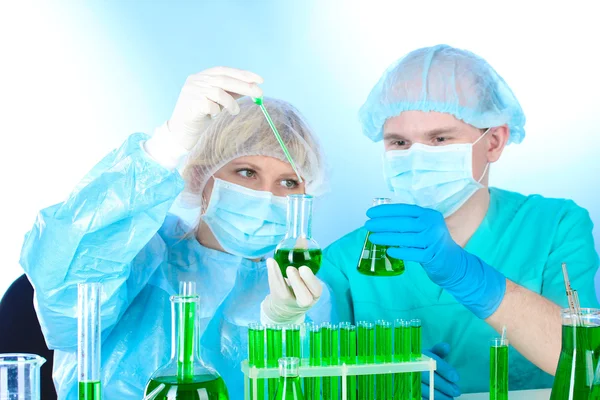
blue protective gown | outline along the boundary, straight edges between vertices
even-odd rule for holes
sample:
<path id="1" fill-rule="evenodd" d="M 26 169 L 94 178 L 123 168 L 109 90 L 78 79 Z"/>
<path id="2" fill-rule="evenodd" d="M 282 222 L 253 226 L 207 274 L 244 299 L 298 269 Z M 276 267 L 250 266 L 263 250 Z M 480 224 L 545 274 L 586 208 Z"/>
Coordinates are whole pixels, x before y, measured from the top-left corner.
<path id="1" fill-rule="evenodd" d="M 450 295 L 431 281 L 419 264 L 407 262 L 405 274 L 395 277 L 370 277 L 359 274 L 356 269 L 366 234 L 365 229 L 359 229 L 338 240 L 326 249 L 320 276 L 332 288 L 340 320 L 354 321 L 384 319 L 391 320 L 420 318 L 423 324 L 423 347 L 429 348 L 440 342 L 449 342 L 452 351 L 446 359 L 460 374 L 459 386 L 464 393 L 489 391 L 489 340 L 498 335 L 486 322 L 477 318 Z M 508 278 L 566 308 L 566 298 L 561 263 L 567 262 L 572 286 L 578 291 L 582 307 L 599 307 L 594 292 L 593 278 L 599 264 L 592 235 L 592 223 L 587 212 L 569 200 L 544 198 L 538 195 L 526 196 L 502 190 L 490 188 L 490 208 L 482 223 L 464 248 L 501 272 Z M 510 390 L 552 387 L 553 377 L 536 367 L 510 347 Z"/>
<path id="2" fill-rule="evenodd" d="M 104 284 L 101 302 L 103 396 L 108 399 L 137 400 L 142 398 L 146 383 L 154 371 L 169 361 L 171 350 L 171 309 L 169 297 L 177 292 L 179 281 L 195 280 L 200 297 L 201 353 L 204 361 L 218 371 L 224 379 L 232 399 L 243 399 L 243 377 L 239 363 L 247 357 L 247 324 L 260 320 L 260 304 L 269 291 L 265 261 L 256 262 L 201 246 L 185 225 L 168 211 L 184 185 L 179 174 L 166 169 L 151 159 L 140 146 L 146 135 L 135 134 L 119 149 L 106 156 L 82 181 L 66 201 L 41 211 L 33 228 L 26 236 L 21 256 L 21 263 L 35 289 L 35 306 L 48 346 L 55 351 L 53 375 L 59 398 L 68 400 L 77 399 L 77 283 L 99 281 Z M 316 322 L 330 320 L 331 305 L 329 292 L 325 289 L 320 301 L 309 313 L 309 318 Z"/>

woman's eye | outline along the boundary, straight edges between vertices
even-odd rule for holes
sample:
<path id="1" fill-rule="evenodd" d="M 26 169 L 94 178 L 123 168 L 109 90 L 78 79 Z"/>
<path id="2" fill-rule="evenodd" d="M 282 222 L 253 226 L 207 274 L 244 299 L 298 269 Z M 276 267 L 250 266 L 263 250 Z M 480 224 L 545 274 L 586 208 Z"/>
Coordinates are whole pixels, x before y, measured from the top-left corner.
<path id="1" fill-rule="evenodd" d="M 243 170 L 238 170 L 237 173 L 241 176 L 248 178 L 253 178 L 256 174 L 256 172 L 252 170 L 248 169 L 241 169 Z"/>
<path id="2" fill-rule="evenodd" d="M 446 137 L 436 137 L 435 139 L 436 143 L 442 143 L 447 141 L 449 139 Z"/>
<path id="3" fill-rule="evenodd" d="M 297 181 L 290 179 L 285 180 L 281 181 L 281 185 L 288 189 L 293 189 L 297 187 L 299 185 Z"/>
<path id="4" fill-rule="evenodd" d="M 404 140 L 397 140 L 392 143 L 393 145 L 398 147 L 402 147 L 406 146 L 407 142 Z"/>

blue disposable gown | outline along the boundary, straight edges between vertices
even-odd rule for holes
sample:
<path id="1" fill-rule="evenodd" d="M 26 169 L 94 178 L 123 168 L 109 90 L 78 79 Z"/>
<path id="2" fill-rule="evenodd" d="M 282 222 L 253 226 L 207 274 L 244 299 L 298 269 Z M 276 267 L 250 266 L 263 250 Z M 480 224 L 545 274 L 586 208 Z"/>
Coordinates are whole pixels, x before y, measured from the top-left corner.
<path id="1" fill-rule="evenodd" d="M 260 320 L 260 303 L 268 293 L 267 271 L 264 261 L 256 262 L 201 246 L 185 225 L 176 217 L 168 214 L 169 208 L 184 186 L 179 173 L 167 170 L 151 159 L 140 146 L 147 135 L 135 134 L 119 149 L 108 155 L 85 177 L 66 201 L 41 211 L 33 228 L 26 236 L 21 256 L 21 263 L 35 289 L 35 306 L 48 346 L 56 351 L 53 374 L 59 399 L 77 399 L 77 283 L 99 280 L 104 285 L 101 303 L 102 349 L 101 373 L 104 397 L 108 399 L 137 400 L 142 399 L 145 386 L 152 373 L 169 360 L 171 349 L 171 310 L 169 297 L 177 292 L 179 281 L 195 280 L 200 297 L 201 353 L 205 362 L 216 369 L 224 379 L 232 399 L 243 399 L 243 375 L 240 369 L 240 362 L 247 357 L 247 324 Z M 308 314 L 314 322 L 329 321 L 331 308 L 329 291 L 325 289 L 322 298 Z"/>
<path id="2" fill-rule="evenodd" d="M 445 291 L 431 281 L 419 264 L 407 262 L 405 274 L 395 277 L 371 277 L 359 274 L 356 269 L 366 234 L 365 229 L 358 229 L 337 241 L 326 249 L 320 276 L 331 286 L 338 310 L 338 317 L 342 320 L 354 321 L 384 319 L 391 320 L 420 318 L 423 324 L 423 347 L 428 348 L 440 342 L 448 342 L 452 348 L 447 360 L 460 374 L 459 386 L 463 392 L 487 392 L 489 388 L 489 340 L 498 335 L 486 322 L 476 317 Z M 598 303 L 595 297 L 593 279 L 599 264 L 592 236 L 592 223 L 587 212 L 569 200 L 544 198 L 538 195 L 528 196 L 492 188 L 490 206 L 485 218 L 466 246 L 466 250 L 502 272 L 506 277 L 566 308 L 566 298 L 561 263 L 567 262 L 572 286 L 578 291 L 582 307 L 597 307 Z M 511 347 L 509 380 L 511 390 L 551 387 L 554 378 L 532 364 Z"/>

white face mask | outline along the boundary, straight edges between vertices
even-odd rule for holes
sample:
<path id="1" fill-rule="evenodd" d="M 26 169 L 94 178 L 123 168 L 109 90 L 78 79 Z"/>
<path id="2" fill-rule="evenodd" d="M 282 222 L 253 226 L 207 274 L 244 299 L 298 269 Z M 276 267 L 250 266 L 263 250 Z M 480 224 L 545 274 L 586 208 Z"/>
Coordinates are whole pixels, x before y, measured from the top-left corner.
<path id="1" fill-rule="evenodd" d="M 408 204 L 412 204 L 427 208 L 435 209 L 447 217 L 455 212 L 478 190 L 484 187 L 480 182 L 487 171 L 489 162 L 479 180 L 473 178 L 472 162 L 473 146 L 481 140 L 490 130 L 489 128 L 484 134 L 473 143 L 454 144 L 442 146 L 430 146 L 416 143 L 406 150 L 393 150 L 385 153 L 384 162 L 384 175 L 389 187 L 394 193 L 398 202 Z"/>

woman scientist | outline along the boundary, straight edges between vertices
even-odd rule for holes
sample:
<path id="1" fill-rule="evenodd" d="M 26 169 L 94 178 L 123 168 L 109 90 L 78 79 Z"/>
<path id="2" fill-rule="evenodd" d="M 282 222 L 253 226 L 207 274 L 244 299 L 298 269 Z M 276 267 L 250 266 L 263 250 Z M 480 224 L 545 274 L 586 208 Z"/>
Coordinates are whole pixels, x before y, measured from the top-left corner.
<path id="1" fill-rule="evenodd" d="M 299 182 L 258 107 L 248 98 L 236 99 L 243 96 L 262 97 L 262 78 L 249 72 L 219 67 L 190 76 L 183 87 L 171 119 L 157 130 L 152 138 L 136 133 L 93 168 L 64 202 L 41 211 L 33 228 L 26 237 L 20 261 L 34 287 L 36 309 L 48 346 L 55 350 L 54 377 L 59 399 L 75 399 L 77 391 L 77 318 L 76 313 L 77 283 L 99 281 L 104 284 L 101 304 L 103 393 L 107 399 L 140 399 L 151 373 L 168 361 L 170 350 L 170 296 L 176 293 L 180 281 L 195 280 L 200 297 L 201 347 L 205 361 L 217 368 L 225 381 L 232 399 L 242 399 L 243 383 L 240 364 L 247 354 L 246 324 L 261 319 L 277 323 L 300 322 L 309 308 L 319 301 L 309 314 L 317 322 L 319 314 L 329 320 L 331 307 L 328 293 L 308 268 L 292 271 L 288 275 L 293 290 L 286 286 L 276 265 L 269 262 L 269 276 L 263 259 L 284 238 L 286 226 L 286 195 L 298 193 L 318 194 L 323 182 L 323 164 L 316 140 L 297 110 L 286 102 L 268 99 L 264 102 L 299 169 L 303 182 Z M 181 192 L 201 210 L 199 224 L 191 230 L 168 210 Z M 185 157 L 186 161 L 182 176 L 175 169 Z"/>

